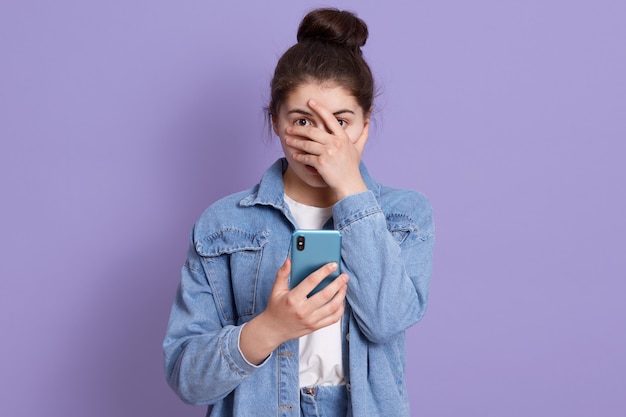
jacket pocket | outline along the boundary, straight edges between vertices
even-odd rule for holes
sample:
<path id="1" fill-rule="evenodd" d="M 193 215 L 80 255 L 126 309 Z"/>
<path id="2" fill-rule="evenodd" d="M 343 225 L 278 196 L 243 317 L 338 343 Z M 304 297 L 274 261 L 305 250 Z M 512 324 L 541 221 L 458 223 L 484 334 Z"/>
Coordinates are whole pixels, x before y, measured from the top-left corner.
<path id="1" fill-rule="evenodd" d="M 386 216 L 387 229 L 392 235 L 398 244 L 402 244 L 409 236 L 410 234 L 419 230 L 418 226 L 411 220 L 408 216 L 400 214 L 391 214 Z"/>
<path id="2" fill-rule="evenodd" d="M 223 316 L 226 321 L 236 324 L 241 317 L 255 314 L 255 305 L 258 277 L 264 246 L 268 240 L 268 233 L 264 231 L 254 233 L 233 229 L 227 229 L 216 233 L 196 242 L 196 249 L 202 260 L 210 285 Z"/>

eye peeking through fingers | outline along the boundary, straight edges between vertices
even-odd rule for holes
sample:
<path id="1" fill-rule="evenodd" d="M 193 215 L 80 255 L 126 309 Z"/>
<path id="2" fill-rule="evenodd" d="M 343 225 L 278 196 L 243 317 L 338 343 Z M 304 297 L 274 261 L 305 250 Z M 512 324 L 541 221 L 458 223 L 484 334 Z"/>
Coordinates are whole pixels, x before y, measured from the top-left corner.
<path id="1" fill-rule="evenodd" d="M 344 119 L 337 119 L 338 122 L 340 126 L 344 128 L 347 127 L 348 122 Z"/>
<path id="2" fill-rule="evenodd" d="M 299 118 L 294 121 L 294 125 L 302 127 L 307 127 L 312 125 L 310 121 L 308 119 L 304 118 Z"/>

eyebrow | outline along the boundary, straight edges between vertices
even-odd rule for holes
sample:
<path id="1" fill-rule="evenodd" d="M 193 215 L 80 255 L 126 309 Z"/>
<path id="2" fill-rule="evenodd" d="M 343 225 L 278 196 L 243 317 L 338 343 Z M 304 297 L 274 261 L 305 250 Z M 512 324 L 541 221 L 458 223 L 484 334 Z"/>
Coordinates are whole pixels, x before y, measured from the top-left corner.
<path id="1" fill-rule="evenodd" d="M 288 116 L 290 114 L 298 114 L 311 117 L 314 115 L 310 112 L 305 110 L 299 109 L 292 109 L 287 112 Z M 343 109 L 333 112 L 333 115 L 336 116 L 345 113 L 355 114 L 355 112 L 349 109 Z"/>

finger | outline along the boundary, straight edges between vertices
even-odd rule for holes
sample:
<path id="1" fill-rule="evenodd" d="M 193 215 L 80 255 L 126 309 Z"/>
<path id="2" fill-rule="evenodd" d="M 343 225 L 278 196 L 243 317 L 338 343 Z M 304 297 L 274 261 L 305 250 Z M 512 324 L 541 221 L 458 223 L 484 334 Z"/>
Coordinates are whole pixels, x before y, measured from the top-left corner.
<path id="1" fill-rule="evenodd" d="M 337 263 L 332 262 L 324 265 L 312 273 L 308 276 L 291 291 L 296 291 L 296 293 L 305 297 L 322 281 L 328 276 L 334 272 L 338 267 Z"/>
<path id="2" fill-rule="evenodd" d="M 345 307 L 345 300 L 347 289 L 347 285 L 343 285 L 330 301 L 318 308 L 313 314 L 319 317 L 316 325 L 319 328 L 325 327 L 337 322 L 343 315 Z"/>
<path id="3" fill-rule="evenodd" d="M 323 149 L 323 145 L 315 141 L 308 138 L 299 137 L 293 136 L 286 136 L 285 141 L 287 145 L 293 148 L 308 154 L 317 155 L 321 154 Z"/>
<path id="4" fill-rule="evenodd" d="M 318 167 L 318 163 L 317 158 L 319 158 L 319 155 L 317 155 L 301 152 L 293 152 L 292 155 L 293 159 L 298 162 L 305 165 L 309 165 L 317 169 Z"/>
<path id="5" fill-rule="evenodd" d="M 283 264 L 276 273 L 276 277 L 273 285 L 272 292 L 273 293 L 276 291 L 289 291 L 289 277 L 291 266 L 291 261 L 288 257 Z"/>
<path id="6" fill-rule="evenodd" d="M 328 134 L 325 129 L 315 126 L 291 126 L 286 129 L 286 133 L 292 137 L 302 140 L 306 140 L 316 142 L 322 144 L 328 142 Z"/>
<path id="7" fill-rule="evenodd" d="M 337 120 L 334 114 L 313 99 L 308 101 L 308 105 L 323 121 L 325 126 L 329 133 L 336 135 L 343 134 L 343 129 Z"/>
<path id="8" fill-rule="evenodd" d="M 343 290 L 347 287 L 347 283 L 349 279 L 348 274 L 342 273 L 323 289 L 311 297 L 310 301 L 319 301 L 320 305 L 325 304 L 331 301 L 335 297 Z"/>

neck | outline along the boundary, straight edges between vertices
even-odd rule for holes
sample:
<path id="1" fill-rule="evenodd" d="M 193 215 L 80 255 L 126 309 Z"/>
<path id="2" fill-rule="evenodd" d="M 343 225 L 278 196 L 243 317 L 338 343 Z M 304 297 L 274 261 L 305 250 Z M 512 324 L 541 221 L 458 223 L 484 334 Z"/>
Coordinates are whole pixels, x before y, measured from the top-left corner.
<path id="1" fill-rule="evenodd" d="M 290 198 L 302 204 L 315 207 L 331 207 L 338 201 L 335 193 L 329 186 L 315 187 L 311 186 L 304 182 L 292 171 L 288 167 L 283 175 L 284 191 Z"/>

